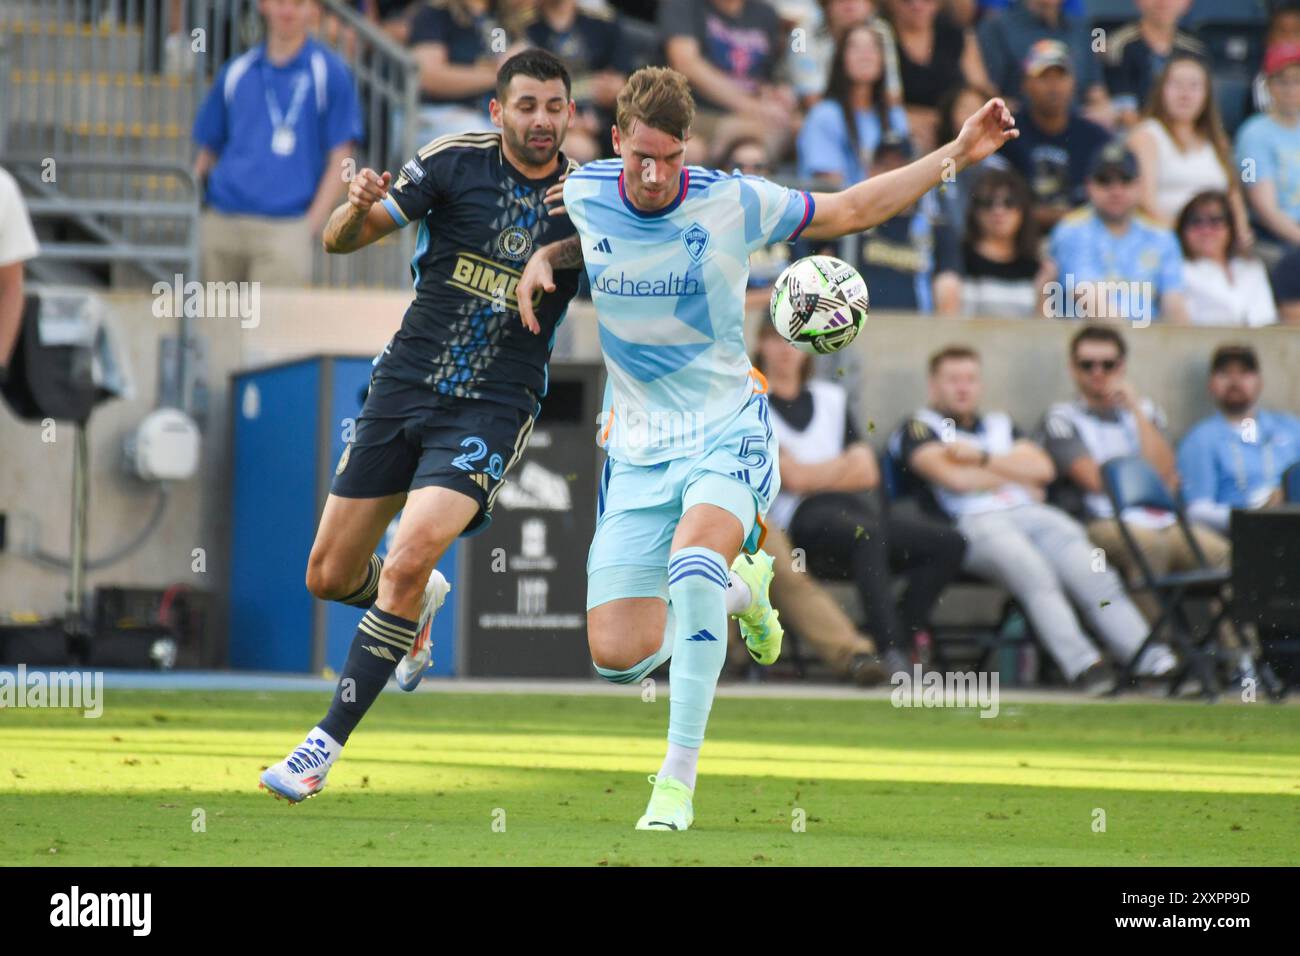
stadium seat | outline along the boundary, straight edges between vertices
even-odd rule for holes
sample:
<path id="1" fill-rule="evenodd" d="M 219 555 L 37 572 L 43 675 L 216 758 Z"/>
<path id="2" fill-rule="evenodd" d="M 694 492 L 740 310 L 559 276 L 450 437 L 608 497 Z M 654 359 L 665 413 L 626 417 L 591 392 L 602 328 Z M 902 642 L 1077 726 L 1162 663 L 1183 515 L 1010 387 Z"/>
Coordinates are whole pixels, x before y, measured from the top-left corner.
<path id="1" fill-rule="evenodd" d="M 1108 31 L 1126 23 L 1138 20 L 1138 12 L 1134 0 L 1089 0 L 1086 5 L 1087 18 L 1092 27 L 1100 27 Z"/>
<path id="2" fill-rule="evenodd" d="M 1284 499 L 1287 503 L 1300 504 L 1300 461 L 1286 469 L 1282 474 L 1281 483 Z"/>
<path id="3" fill-rule="evenodd" d="M 1224 130 L 1231 140 L 1246 116 L 1252 81 L 1249 76 L 1223 73 L 1216 73 L 1213 80 L 1216 100 Z"/>
<path id="4" fill-rule="evenodd" d="M 1176 694 L 1190 670 L 1201 682 L 1205 697 L 1216 697 L 1218 686 L 1207 645 L 1217 637 L 1221 623 L 1230 620 L 1231 599 L 1227 588 L 1231 575 L 1231 570 L 1210 568 L 1192 532 L 1182 506 L 1169 491 L 1153 468 L 1141 456 L 1124 456 L 1111 459 L 1102 466 L 1103 484 L 1112 504 L 1121 535 L 1142 579 L 1132 590 L 1151 593 L 1160 605 L 1160 613 L 1138 651 L 1122 669 L 1120 687 L 1134 681 L 1136 663 L 1169 623 L 1173 643 L 1182 655 L 1181 667 L 1170 684 L 1169 695 Z M 1156 575 L 1138 545 L 1123 514 L 1131 508 L 1149 508 L 1172 512 L 1189 547 L 1200 567 L 1194 570 Z M 1218 600 L 1219 609 L 1209 626 L 1199 638 L 1185 607 L 1189 599 Z"/>

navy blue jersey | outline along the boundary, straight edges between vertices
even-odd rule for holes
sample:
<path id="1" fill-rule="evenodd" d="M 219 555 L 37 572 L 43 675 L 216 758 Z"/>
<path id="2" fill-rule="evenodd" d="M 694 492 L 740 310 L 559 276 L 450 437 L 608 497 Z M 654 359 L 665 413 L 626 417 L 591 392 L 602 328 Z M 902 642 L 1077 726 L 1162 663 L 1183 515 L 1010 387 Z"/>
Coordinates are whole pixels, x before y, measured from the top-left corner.
<path id="1" fill-rule="evenodd" d="M 542 197 L 564 171 L 576 167 L 561 152 L 558 170 L 548 178 L 530 181 L 504 158 L 499 132 L 450 135 L 431 141 L 404 165 L 382 204 L 400 225 L 418 221 L 419 234 L 412 269 L 416 297 L 378 363 L 377 375 L 428 387 L 437 394 L 502 402 L 532 410 L 546 390 L 547 366 L 556 329 L 579 285 L 578 270 L 556 271 L 556 291 L 535 302 L 542 334 L 534 335 L 522 326 L 515 292 L 525 264 L 535 249 L 574 234 L 569 218 L 548 216 Z"/>

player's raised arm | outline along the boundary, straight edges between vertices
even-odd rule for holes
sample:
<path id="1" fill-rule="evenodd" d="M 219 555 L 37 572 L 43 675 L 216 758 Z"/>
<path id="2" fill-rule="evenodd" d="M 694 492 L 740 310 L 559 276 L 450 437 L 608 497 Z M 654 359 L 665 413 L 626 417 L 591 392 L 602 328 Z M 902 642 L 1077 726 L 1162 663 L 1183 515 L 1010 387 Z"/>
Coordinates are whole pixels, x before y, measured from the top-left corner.
<path id="1" fill-rule="evenodd" d="M 989 156 L 1010 139 L 1019 135 L 1010 112 L 1001 98 L 993 98 L 968 119 L 955 140 L 904 167 L 876 176 L 837 193 L 814 193 L 815 213 L 802 235 L 811 239 L 833 239 L 869 229 L 889 219 L 918 200 L 923 194 L 968 166 Z"/>
<path id="2" fill-rule="evenodd" d="M 533 308 L 533 299 L 539 289 L 544 293 L 555 292 L 554 270 L 581 268 L 584 262 L 580 236 L 575 234 L 567 238 L 544 246 L 535 251 L 526 265 L 517 287 L 516 295 L 523 325 L 534 334 L 539 334 L 541 330 Z"/>
<path id="3" fill-rule="evenodd" d="M 336 208 L 329 218 L 323 231 L 322 240 L 325 251 L 329 253 L 350 253 L 368 245 L 397 229 L 399 225 L 380 203 L 387 196 L 392 177 L 387 171 L 380 174 L 369 168 L 363 168 L 353 179 L 349 188 L 347 201 Z"/>

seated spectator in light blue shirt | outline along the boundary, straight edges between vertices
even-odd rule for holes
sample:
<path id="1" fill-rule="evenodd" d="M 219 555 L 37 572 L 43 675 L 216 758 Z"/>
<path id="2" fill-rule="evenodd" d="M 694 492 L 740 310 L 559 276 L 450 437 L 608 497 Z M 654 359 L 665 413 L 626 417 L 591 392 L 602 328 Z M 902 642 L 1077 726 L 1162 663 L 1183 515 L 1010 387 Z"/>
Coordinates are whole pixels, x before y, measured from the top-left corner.
<path id="1" fill-rule="evenodd" d="M 1060 318 L 1105 318 L 1129 320 L 1139 327 L 1157 318 L 1182 325 L 1188 322 L 1187 304 L 1183 295 L 1183 259 L 1178 241 L 1172 231 L 1154 225 L 1136 212 L 1140 194 L 1136 159 L 1122 143 L 1112 142 L 1097 152 L 1086 184 L 1090 203 L 1065 216 L 1050 233 L 1048 254 L 1052 264 L 1048 271 L 1056 273 L 1045 294 L 1045 315 Z"/>
<path id="2" fill-rule="evenodd" d="M 1241 126 L 1237 138 L 1238 168 L 1242 170 L 1248 205 L 1258 225 L 1261 240 L 1291 247 L 1300 246 L 1300 43 L 1289 42 L 1270 45 L 1265 58 L 1264 69 L 1271 100 L 1269 112 L 1251 117 Z"/>
<path id="3" fill-rule="evenodd" d="M 812 108 L 805 120 L 798 137 L 798 170 L 801 179 L 814 179 L 827 188 L 845 188 L 863 180 L 878 145 L 886 133 L 908 135 L 907 117 L 901 106 L 887 104 L 884 59 L 879 34 L 868 26 L 857 26 L 846 32 L 836 49 L 827 85 L 826 98 Z"/>
<path id="4" fill-rule="evenodd" d="M 1218 348 L 1212 357 L 1209 391 L 1219 411 L 1195 425 L 1179 445 L 1177 463 L 1190 518 L 1223 532 L 1227 532 L 1232 508 L 1256 509 L 1281 503 L 1280 477 L 1287 468 L 1300 460 L 1300 420 L 1291 415 L 1257 407 L 1262 386 L 1255 350 L 1248 345 L 1229 345 Z"/>
<path id="5" fill-rule="evenodd" d="M 1004 96 L 1019 101 L 1023 65 L 1033 44 L 1045 38 L 1059 40 L 1069 48 L 1074 61 L 1072 73 L 1076 79 L 1075 95 L 1087 118 L 1109 128 L 1113 121 L 1113 111 L 1105 85 L 1101 60 L 1094 52 L 1087 20 L 1062 10 L 1062 0 L 1021 0 L 999 15 L 984 18 L 977 30 L 980 51 L 990 80 Z"/>
<path id="6" fill-rule="evenodd" d="M 267 5 L 267 41 L 222 66 L 197 112 L 192 133 L 197 149 L 194 176 L 205 185 L 206 210 L 202 218 L 202 268 L 204 281 L 260 281 L 276 285 L 302 285 L 310 281 L 312 245 L 346 188 L 344 163 L 364 134 L 354 81 L 342 59 L 306 33 L 313 3 L 302 1 Z"/>

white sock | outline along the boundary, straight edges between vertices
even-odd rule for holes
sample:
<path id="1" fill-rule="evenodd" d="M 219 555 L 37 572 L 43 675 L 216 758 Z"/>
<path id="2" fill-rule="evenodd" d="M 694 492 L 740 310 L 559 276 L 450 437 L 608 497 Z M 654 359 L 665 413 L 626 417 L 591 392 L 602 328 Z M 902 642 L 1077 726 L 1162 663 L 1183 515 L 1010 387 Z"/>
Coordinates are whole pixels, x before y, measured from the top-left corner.
<path id="1" fill-rule="evenodd" d="M 738 577 L 734 571 L 729 571 L 728 585 L 725 593 L 726 611 L 728 615 L 738 615 L 743 613 L 752 605 L 753 598 L 750 588 L 743 580 Z"/>
<path id="2" fill-rule="evenodd" d="M 308 734 L 306 740 L 311 741 L 322 740 L 325 744 L 325 750 L 329 753 L 328 762 L 331 764 L 336 760 L 343 746 L 317 725 Z"/>
<path id="3" fill-rule="evenodd" d="M 688 747 L 676 744 L 669 741 L 668 749 L 659 773 L 677 779 L 689 788 L 694 791 L 696 780 L 697 765 L 700 749 Z"/>

